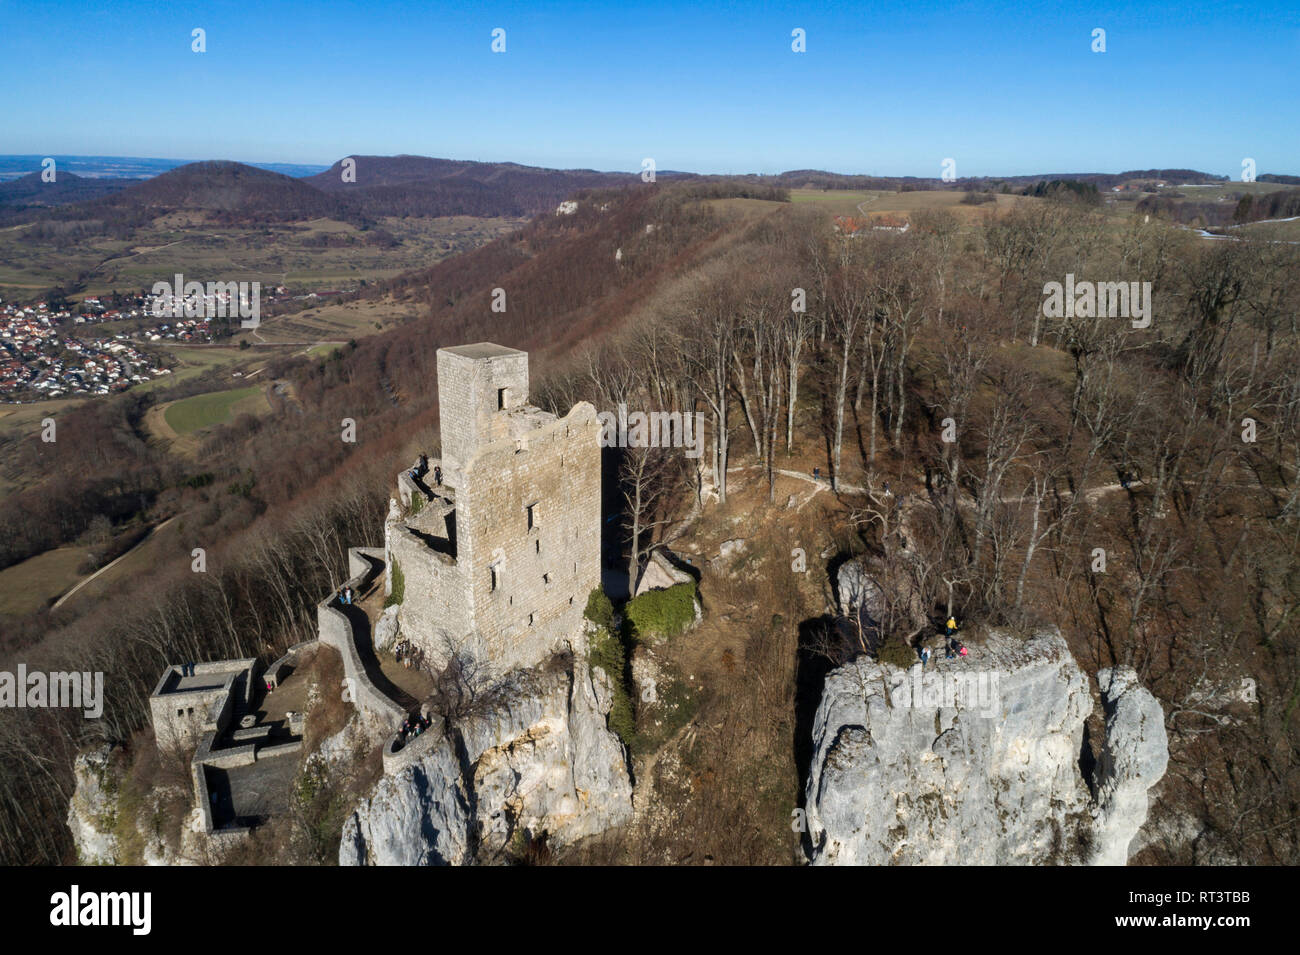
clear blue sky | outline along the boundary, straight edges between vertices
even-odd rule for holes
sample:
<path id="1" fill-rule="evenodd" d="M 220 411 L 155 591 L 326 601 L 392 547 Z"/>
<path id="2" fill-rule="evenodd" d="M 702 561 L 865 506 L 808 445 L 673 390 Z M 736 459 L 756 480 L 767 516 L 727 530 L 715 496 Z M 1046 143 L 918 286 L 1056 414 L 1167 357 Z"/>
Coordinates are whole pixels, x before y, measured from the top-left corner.
<path id="1" fill-rule="evenodd" d="M 659 168 L 723 173 L 813 168 L 887 175 L 938 176 L 942 159 L 953 157 L 958 176 L 1185 166 L 1237 177 L 1243 156 L 1256 159 L 1259 172 L 1300 173 L 1300 3 L 1008 4 L 986 0 L 836 4 L 520 3 L 185 2 L 37 3 L 0 0 L 0 154 L 109 155 L 327 164 L 349 154 L 410 154 L 634 171 L 650 156 Z M 207 53 L 191 53 L 191 29 L 206 29 Z M 507 52 L 492 54 L 490 32 L 505 28 Z M 807 53 L 791 52 L 791 30 L 806 30 Z M 1106 53 L 1092 53 L 1092 30 L 1106 30 Z"/>

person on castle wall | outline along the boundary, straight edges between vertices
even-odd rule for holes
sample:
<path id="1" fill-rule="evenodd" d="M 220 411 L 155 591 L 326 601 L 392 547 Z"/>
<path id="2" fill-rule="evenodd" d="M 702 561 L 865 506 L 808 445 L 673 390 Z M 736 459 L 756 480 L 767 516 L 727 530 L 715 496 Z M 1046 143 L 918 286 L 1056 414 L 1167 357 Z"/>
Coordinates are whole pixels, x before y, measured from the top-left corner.
<path id="1" fill-rule="evenodd" d="M 340 602 L 345 605 L 353 605 L 355 594 L 350 586 L 345 586 L 340 592 Z"/>
<path id="2" fill-rule="evenodd" d="M 435 466 L 434 470 L 435 486 L 442 486 L 442 470 L 440 466 Z"/>

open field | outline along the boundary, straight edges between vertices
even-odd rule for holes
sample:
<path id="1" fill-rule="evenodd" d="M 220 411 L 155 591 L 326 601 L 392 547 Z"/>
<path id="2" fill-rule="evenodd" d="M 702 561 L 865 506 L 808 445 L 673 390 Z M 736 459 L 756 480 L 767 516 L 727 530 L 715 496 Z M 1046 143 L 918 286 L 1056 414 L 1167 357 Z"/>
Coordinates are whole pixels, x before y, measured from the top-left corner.
<path id="1" fill-rule="evenodd" d="M 1167 197 L 1174 193 L 1180 193 L 1187 199 L 1198 201 L 1224 200 L 1235 201 L 1245 194 L 1260 195 L 1281 190 L 1297 188 L 1285 184 L 1266 182 L 1243 182 L 1230 180 L 1225 182 L 1201 185 L 1168 186 L 1157 191 L 1156 195 Z"/>
<path id="2" fill-rule="evenodd" d="M 86 549 L 76 546 L 64 546 L 45 552 L 0 571 L 0 616 L 21 616 L 38 611 L 74 585 L 79 578 L 77 568 L 86 556 Z"/>
<path id="3" fill-rule="evenodd" d="M 195 431 L 224 422 L 242 413 L 258 413 L 269 408 L 261 386 L 250 386 L 244 388 L 196 395 L 171 403 L 164 412 L 165 421 L 172 430 L 179 435 L 187 435 Z"/>
<path id="4" fill-rule="evenodd" d="M 26 438 L 40 433 L 44 417 L 57 417 L 58 413 L 79 401 L 92 399 L 53 399 L 24 404 L 0 404 L 0 438 L 13 439 Z M 7 467 L 10 462 L 0 462 L 0 496 L 7 495 L 28 485 L 32 481 L 33 475 L 16 473 L 14 469 Z"/>
<path id="5" fill-rule="evenodd" d="M 163 560 L 173 555 L 180 555 L 179 559 L 189 560 L 188 552 L 180 547 L 180 534 L 175 521 L 164 521 L 152 533 L 124 555 L 82 586 L 69 597 L 65 606 L 70 606 L 79 601 L 92 601 L 110 594 L 125 580 L 147 574 L 159 566 Z M 82 578 L 78 578 L 70 583 L 61 593 L 65 593 Z"/>
<path id="6" fill-rule="evenodd" d="M 816 203 L 836 215 L 861 215 L 858 206 L 863 203 L 871 203 L 881 195 L 886 195 L 890 193 L 847 190 L 791 189 L 789 192 L 792 203 Z"/>
<path id="7" fill-rule="evenodd" d="M 136 388 L 150 390 L 166 386 L 195 377 L 213 369 L 230 372 L 232 376 L 234 372 L 250 373 L 256 370 L 271 356 L 271 352 L 255 352 L 235 347 L 170 345 L 161 347 L 176 363 L 171 374 L 139 384 Z"/>
<path id="8" fill-rule="evenodd" d="M 30 431 L 34 433 L 39 430 L 41 420 L 45 417 L 53 415 L 83 399 L 71 398 L 67 399 L 55 399 L 22 404 L 0 404 L 0 434 L 12 431 Z"/>
<path id="9" fill-rule="evenodd" d="M 1291 219 L 1287 221 L 1264 221 L 1242 225 L 1228 230 L 1229 235 L 1261 240 L 1293 242 L 1300 241 L 1300 219 Z"/>
<path id="10" fill-rule="evenodd" d="M 198 213 L 176 213 L 158 218 L 127 240 L 101 235 L 78 236 L 74 231 L 60 232 L 61 223 L 0 229 L 0 297 L 28 302 L 54 286 L 76 286 L 77 293 L 90 295 L 146 289 L 179 273 L 199 281 L 257 281 L 268 287 L 284 284 L 294 288 L 327 290 L 370 282 L 431 265 L 517 228 L 522 221 L 503 218 L 479 219 L 464 216 L 433 218 L 383 218 L 375 229 L 361 229 L 348 223 L 324 219 L 287 224 L 240 228 L 210 224 Z"/>
<path id="11" fill-rule="evenodd" d="M 866 216 L 887 213 L 908 213 L 924 209 L 948 209 L 964 221 L 973 221 L 991 211 L 1006 212 L 1019 203 L 1027 201 L 1026 197 L 997 194 L 996 202 L 977 205 L 963 205 L 964 192 L 944 190 L 889 191 L 871 190 L 867 191 L 839 190 L 793 189 L 790 193 L 792 202 L 814 204 L 833 215 Z"/>
<path id="12" fill-rule="evenodd" d="M 146 573 L 168 553 L 185 553 L 177 550 L 179 537 L 175 527 L 164 521 L 155 531 L 120 558 L 105 566 L 100 572 L 82 575 L 77 570 L 87 555 L 86 548 L 74 545 L 55 548 L 0 571 L 0 616 L 25 616 L 53 603 L 63 595 L 67 594 L 82 581 L 87 581 L 69 599 L 74 601 L 105 596 L 124 579 L 129 579 L 133 575 Z"/>
<path id="13" fill-rule="evenodd" d="M 350 301 L 339 304 L 323 304 L 297 313 L 274 316 L 264 320 L 256 330 L 241 330 L 237 337 L 246 339 L 252 344 L 319 342 L 340 342 L 375 334 L 393 327 L 419 315 L 418 307 L 409 303 L 400 303 L 386 298 L 381 300 Z"/>

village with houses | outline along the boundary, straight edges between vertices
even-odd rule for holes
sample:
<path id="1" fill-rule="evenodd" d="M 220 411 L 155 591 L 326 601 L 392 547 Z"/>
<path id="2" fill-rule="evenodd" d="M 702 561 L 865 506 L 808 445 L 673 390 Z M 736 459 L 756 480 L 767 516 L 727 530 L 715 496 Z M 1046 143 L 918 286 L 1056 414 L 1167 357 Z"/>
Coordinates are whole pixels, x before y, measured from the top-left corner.
<path id="1" fill-rule="evenodd" d="M 46 301 L 27 306 L 0 303 L 0 401 L 21 402 L 77 395 L 105 395 L 169 373 L 158 356 L 145 352 L 139 345 L 146 340 L 160 341 L 165 336 L 184 341 L 208 341 L 205 323 L 200 320 L 185 320 L 169 325 L 161 325 L 134 337 L 121 332 L 105 338 L 88 333 L 95 324 L 143 314 L 134 308 L 125 315 L 117 310 L 93 311 L 90 315 L 67 308 L 52 309 Z M 89 298 L 84 304 L 94 309 L 100 302 Z"/>
<path id="2" fill-rule="evenodd" d="M 0 402 L 24 403 L 55 398 L 103 396 L 173 373 L 166 356 L 150 346 L 217 344 L 229 330 L 210 321 L 231 306 L 220 293 L 195 296 L 173 303 L 169 298 L 146 292 L 85 297 L 79 302 L 60 301 L 54 296 L 26 304 L 0 300 Z M 267 302 L 292 301 L 310 302 L 343 292 L 289 294 L 284 285 L 272 289 Z"/>

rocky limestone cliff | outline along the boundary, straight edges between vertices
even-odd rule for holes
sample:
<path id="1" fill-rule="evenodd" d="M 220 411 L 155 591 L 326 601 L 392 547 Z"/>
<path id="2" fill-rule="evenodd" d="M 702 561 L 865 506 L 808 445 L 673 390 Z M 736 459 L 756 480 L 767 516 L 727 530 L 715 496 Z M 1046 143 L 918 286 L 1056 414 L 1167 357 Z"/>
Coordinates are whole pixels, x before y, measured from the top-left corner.
<path id="1" fill-rule="evenodd" d="M 124 763 L 115 758 L 120 752 L 113 744 L 105 743 L 79 753 L 74 762 L 75 789 L 69 805 L 67 820 L 79 863 L 85 865 L 176 865 L 215 862 L 218 858 L 202 833 L 198 812 L 187 812 L 180 834 L 179 845 L 173 845 L 160 830 L 159 820 L 165 812 L 164 805 L 179 800 L 186 803 L 191 797 L 188 791 L 157 784 L 139 797 L 129 810 L 122 796 Z M 119 841 L 119 833 L 124 833 L 131 845 L 123 846 Z"/>
<path id="2" fill-rule="evenodd" d="M 1105 736 L 1095 775 L 1096 803 L 1093 863 L 1107 865 L 1125 865 L 1130 851 L 1137 851 L 1132 842 L 1148 815 L 1148 790 L 1164 776 L 1168 762 L 1168 743 L 1163 711 L 1158 701 L 1139 684 L 1136 673 L 1129 667 L 1099 670 L 1098 677 L 1106 719 Z"/>
<path id="3" fill-rule="evenodd" d="M 70 801 L 67 820 L 79 862 L 86 865 L 116 864 L 118 851 L 116 834 L 114 830 L 117 810 L 117 789 L 114 771 L 110 764 L 113 747 L 108 743 L 78 754 L 74 762 L 75 791 Z"/>
<path id="4" fill-rule="evenodd" d="M 810 861 L 814 864 L 989 864 L 1124 863 L 1131 839 L 1146 817 L 1146 792 L 1163 774 L 1167 753 L 1160 705 L 1129 670 L 1105 671 L 1106 737 L 1096 771 L 1095 800 L 1080 767 L 1085 722 L 1094 706 L 1088 683 L 1058 632 L 1040 632 L 1027 641 L 995 632 L 966 659 L 937 659 L 924 673 L 918 663 L 907 671 L 863 657 L 829 673 L 813 725 L 814 753 L 805 789 Z"/>
<path id="5" fill-rule="evenodd" d="M 513 840 L 545 834 L 550 847 L 558 848 L 627 823 L 632 816 L 631 791 L 622 744 L 605 726 L 613 696 L 608 676 L 580 661 L 515 674 L 493 694 L 493 703 L 454 724 L 446 734 L 426 745 L 416 760 L 384 778 L 345 822 L 340 849 L 340 864 L 406 865 L 457 864 L 498 861 Z"/>

